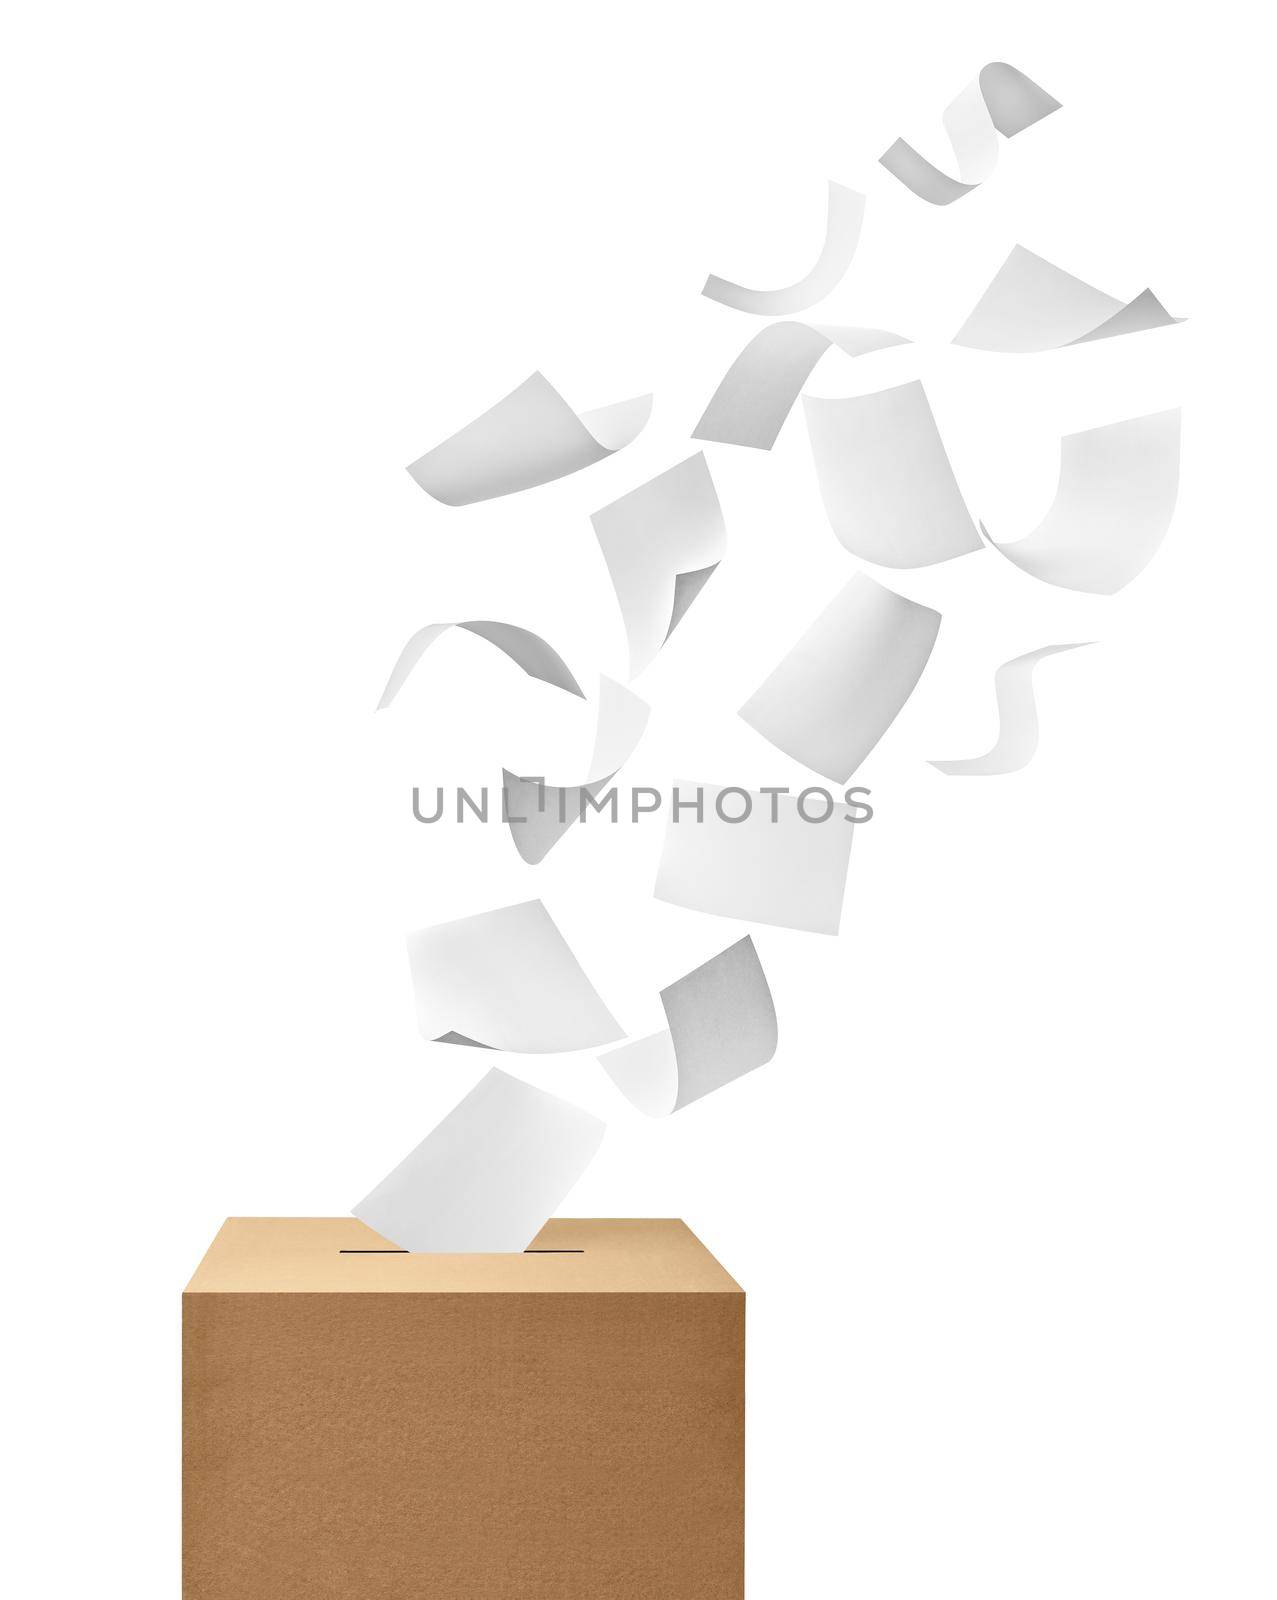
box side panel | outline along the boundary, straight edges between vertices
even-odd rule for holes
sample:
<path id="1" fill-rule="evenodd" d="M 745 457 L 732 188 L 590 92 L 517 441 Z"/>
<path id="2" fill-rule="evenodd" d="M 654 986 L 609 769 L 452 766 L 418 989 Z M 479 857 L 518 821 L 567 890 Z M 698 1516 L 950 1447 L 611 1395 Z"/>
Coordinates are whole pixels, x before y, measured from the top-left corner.
<path id="1" fill-rule="evenodd" d="M 184 1600 L 548 1600 L 739 1600 L 743 1593 L 744 1299 L 739 1294 L 591 1295 L 189 1295 L 184 1317 Z"/>

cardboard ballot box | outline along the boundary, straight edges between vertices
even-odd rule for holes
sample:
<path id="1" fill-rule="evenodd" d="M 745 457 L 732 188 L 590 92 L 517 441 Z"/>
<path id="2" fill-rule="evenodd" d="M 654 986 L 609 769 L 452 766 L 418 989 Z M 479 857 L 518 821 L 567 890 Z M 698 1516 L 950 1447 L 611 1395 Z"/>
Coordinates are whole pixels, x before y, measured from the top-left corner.
<path id="1" fill-rule="evenodd" d="M 744 1293 L 681 1221 L 554 1219 L 522 1255 L 417 1255 L 398 1252 L 356 1220 L 347 1219 L 230 1219 L 223 1227 L 184 1294 L 184 1600 L 689 1600 L 739 1600 L 743 1593 Z"/>

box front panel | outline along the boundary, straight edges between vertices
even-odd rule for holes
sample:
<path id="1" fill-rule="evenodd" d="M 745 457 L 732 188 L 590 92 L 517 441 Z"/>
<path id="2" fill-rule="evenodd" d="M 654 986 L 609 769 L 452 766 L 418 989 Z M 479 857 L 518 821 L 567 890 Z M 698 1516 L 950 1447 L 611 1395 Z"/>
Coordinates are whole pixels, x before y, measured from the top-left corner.
<path id="1" fill-rule="evenodd" d="M 663 1600 L 740 1600 L 743 1590 L 744 1298 L 738 1294 L 193 1295 L 185 1301 L 184 1594 L 187 1600 Z"/>

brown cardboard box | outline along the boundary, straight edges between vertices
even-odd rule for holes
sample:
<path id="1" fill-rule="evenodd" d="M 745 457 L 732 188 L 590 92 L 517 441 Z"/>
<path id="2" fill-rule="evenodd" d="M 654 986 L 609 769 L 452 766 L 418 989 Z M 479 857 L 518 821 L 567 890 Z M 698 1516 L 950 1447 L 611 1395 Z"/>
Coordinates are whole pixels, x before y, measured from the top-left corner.
<path id="1" fill-rule="evenodd" d="M 224 1225 L 184 1294 L 184 1600 L 688 1600 L 740 1600 L 743 1592 L 744 1293 L 680 1220 L 553 1220 L 524 1255 L 415 1255 L 396 1252 L 358 1221 L 346 1219 L 231 1219 Z"/>

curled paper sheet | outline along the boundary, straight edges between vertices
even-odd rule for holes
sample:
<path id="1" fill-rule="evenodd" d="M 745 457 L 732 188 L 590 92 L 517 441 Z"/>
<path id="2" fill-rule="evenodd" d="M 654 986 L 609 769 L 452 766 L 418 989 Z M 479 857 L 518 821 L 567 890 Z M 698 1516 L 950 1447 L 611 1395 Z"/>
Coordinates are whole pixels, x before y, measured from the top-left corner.
<path id="1" fill-rule="evenodd" d="M 408 640 L 394 666 L 376 709 L 383 709 L 392 702 L 427 649 L 440 637 L 451 629 L 456 628 L 478 635 L 497 647 L 530 676 L 583 698 L 584 694 L 576 680 L 560 657 L 539 635 L 507 623 L 481 620 L 470 620 L 457 623 L 438 623 L 426 625 Z"/>
<path id="2" fill-rule="evenodd" d="M 1177 498 L 1180 442 L 1180 412 L 1175 410 L 1127 420 L 1067 436 L 1062 440 L 1060 474 L 1056 497 L 1047 517 L 1034 531 L 1015 542 L 993 546 L 1022 570 L 1044 581 L 1069 589 L 1098 594 L 1114 594 L 1140 573 L 1156 553 L 1169 526 Z"/>
<path id="3" fill-rule="evenodd" d="M 849 582 L 740 711 L 740 716 L 779 749 L 832 780 L 844 781 L 855 771 L 886 731 L 913 690 L 932 651 L 941 621 L 940 614 L 886 589 L 860 573 Z"/>
<path id="4" fill-rule="evenodd" d="M 805 310 L 827 296 L 843 277 L 855 254 L 863 221 L 865 197 L 831 180 L 828 185 L 828 210 L 825 242 L 815 266 L 801 281 L 787 288 L 768 291 L 752 290 L 712 275 L 708 277 L 702 291 L 705 296 L 738 310 L 764 316 L 782 316 Z"/>
<path id="5" fill-rule="evenodd" d="M 537 865 L 581 815 L 587 796 L 594 797 L 607 786 L 640 742 L 651 708 L 631 690 L 602 676 L 594 752 L 583 784 L 559 788 L 503 769 L 504 815 L 514 843 L 523 861 Z"/>
<path id="6" fill-rule="evenodd" d="M 665 1032 L 625 1045 L 600 1059 L 615 1084 L 638 1109 L 653 1117 L 670 1114 L 771 1060 L 777 1047 L 777 1020 L 769 987 L 751 938 L 747 936 L 660 992 L 669 1027 Z"/>
<path id="7" fill-rule="evenodd" d="M 699 452 L 593 514 L 591 520 L 617 595 L 629 644 L 631 678 L 652 662 L 724 555 L 726 534 L 721 508 L 704 455 Z"/>
<path id="8" fill-rule="evenodd" d="M 863 396 L 830 399 L 804 396 L 805 412 L 821 494 L 830 523 L 841 543 L 854 554 L 885 567 L 910 568 L 944 561 L 982 548 L 980 538 L 962 497 L 921 382 L 914 382 Z"/>
<path id="9" fill-rule="evenodd" d="M 407 470 L 420 487 L 442 503 L 455 506 L 496 498 L 558 479 L 610 456 L 628 444 L 643 430 L 651 411 L 650 394 L 577 415 L 539 371 L 486 412 L 411 464 Z"/>
<path id="10" fill-rule="evenodd" d="M 677 785 L 678 807 L 669 812 L 654 897 L 674 904 L 715 915 L 837 935 L 854 826 L 850 811 L 820 790 L 797 796 L 683 782 Z M 700 797 L 700 821 L 693 809 Z"/>
<path id="11" fill-rule="evenodd" d="M 929 763 L 948 775 L 969 776 L 1001 775 L 1019 770 L 1027 765 L 1036 751 L 1038 740 L 1038 723 L 1032 684 L 1033 670 L 1038 661 L 1054 654 L 1085 647 L 1090 641 L 1042 647 L 1003 664 L 995 672 L 995 689 L 999 719 L 999 736 L 993 747 L 985 756 L 962 760 L 936 760 Z"/>
<path id="12" fill-rule="evenodd" d="M 1098 290 L 1023 247 L 1016 244 L 952 342 L 957 345 L 1004 353 L 1034 353 L 1180 323 L 1185 319 L 1171 316 L 1149 288 L 1127 303 Z"/>
<path id="13" fill-rule="evenodd" d="M 407 942 L 419 1029 L 427 1040 L 525 1053 L 574 1051 L 612 1042 L 624 1036 L 540 900 L 533 900 L 413 932 Z"/>
<path id="14" fill-rule="evenodd" d="M 988 63 L 943 113 L 943 123 L 955 153 L 960 181 L 939 170 L 902 139 L 898 139 L 880 159 L 881 164 L 919 197 L 935 205 L 947 205 L 969 193 L 992 174 L 998 161 L 998 134 L 1009 139 L 1059 109 L 1061 104 L 1018 70 L 1006 63 Z"/>
<path id="15" fill-rule="evenodd" d="M 605 1123 L 566 1101 L 493 1069 L 382 1182 L 351 1210 L 358 1219 L 400 1248 L 414 1253 L 452 1253 L 523 1252 L 593 1159 L 605 1135 Z"/>
<path id="16" fill-rule="evenodd" d="M 804 384 L 820 357 L 833 345 L 852 357 L 911 342 L 903 337 L 885 330 L 813 325 L 789 321 L 772 324 L 754 336 L 728 370 L 710 400 L 693 433 L 695 438 L 763 449 L 771 449 Z"/>

